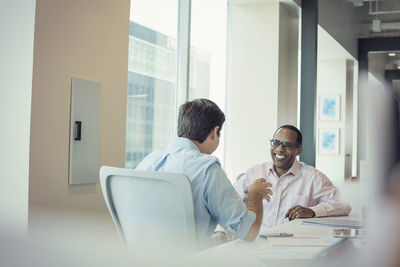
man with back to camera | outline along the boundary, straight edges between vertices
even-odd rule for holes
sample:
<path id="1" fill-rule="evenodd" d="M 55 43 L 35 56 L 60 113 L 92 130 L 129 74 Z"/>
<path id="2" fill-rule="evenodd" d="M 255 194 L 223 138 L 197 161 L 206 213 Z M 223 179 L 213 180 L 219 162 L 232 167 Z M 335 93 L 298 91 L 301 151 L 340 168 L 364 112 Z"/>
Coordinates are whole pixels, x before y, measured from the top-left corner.
<path id="1" fill-rule="evenodd" d="M 249 183 L 247 207 L 230 183 L 217 158 L 211 155 L 219 145 L 220 132 L 225 120 L 224 114 L 215 103 L 206 99 L 196 99 L 182 105 L 179 110 L 178 125 L 178 136 L 171 140 L 167 146 L 157 151 L 153 152 L 143 159 L 135 170 L 157 171 L 183 173 L 189 178 L 192 187 L 196 229 L 196 233 L 200 247 L 210 246 L 210 238 L 217 224 L 221 225 L 241 239 L 254 240 L 258 233 L 261 225 L 263 214 L 262 199 L 269 201 L 271 192 L 269 188 L 271 184 L 267 183 L 264 178 L 256 179 Z"/>
<path id="2" fill-rule="evenodd" d="M 301 162 L 297 161 L 296 156 L 300 155 L 302 151 L 302 134 L 297 128 L 291 125 L 283 125 L 276 130 L 270 142 L 271 146 L 270 151 L 272 162 L 265 162 L 252 167 L 242 176 L 235 182 L 234 186 L 239 195 L 246 201 L 248 196 L 247 191 L 248 185 L 257 178 L 264 177 L 268 182 L 272 184 L 272 190 L 273 194 L 269 202 L 263 202 L 264 212 L 263 219 L 260 232 L 283 223 L 285 219 L 292 220 L 298 218 L 310 218 L 315 217 L 349 215 L 351 207 L 340 202 L 337 197 L 337 189 L 325 175 L 313 167 Z M 218 226 L 213 237 L 213 242 L 217 244 L 225 241 L 225 234 L 222 228 Z"/>

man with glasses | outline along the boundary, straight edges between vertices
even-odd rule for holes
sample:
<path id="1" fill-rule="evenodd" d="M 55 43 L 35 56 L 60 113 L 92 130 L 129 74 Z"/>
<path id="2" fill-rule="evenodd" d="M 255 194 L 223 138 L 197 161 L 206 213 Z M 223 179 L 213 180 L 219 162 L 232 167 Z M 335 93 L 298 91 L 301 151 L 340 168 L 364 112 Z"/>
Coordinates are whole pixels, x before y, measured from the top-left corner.
<path id="1" fill-rule="evenodd" d="M 349 215 L 351 207 L 339 201 L 337 197 L 338 192 L 336 187 L 331 182 L 324 174 L 313 167 L 297 160 L 296 156 L 300 155 L 302 151 L 302 134 L 297 128 L 291 125 L 283 125 L 276 130 L 273 137 L 270 141 L 271 146 L 270 151 L 272 162 L 265 162 L 252 167 L 242 176 L 237 180 L 234 186 L 239 195 L 247 202 L 247 188 L 253 181 L 262 177 L 268 182 L 272 184 L 272 195 L 270 201 L 263 201 L 264 214 L 260 232 L 274 226 L 281 224 L 286 220 L 291 220 L 299 218 L 307 218 L 327 216 Z M 222 229 L 217 227 L 216 232 L 213 237 L 213 243 L 219 243 L 224 239 Z"/>

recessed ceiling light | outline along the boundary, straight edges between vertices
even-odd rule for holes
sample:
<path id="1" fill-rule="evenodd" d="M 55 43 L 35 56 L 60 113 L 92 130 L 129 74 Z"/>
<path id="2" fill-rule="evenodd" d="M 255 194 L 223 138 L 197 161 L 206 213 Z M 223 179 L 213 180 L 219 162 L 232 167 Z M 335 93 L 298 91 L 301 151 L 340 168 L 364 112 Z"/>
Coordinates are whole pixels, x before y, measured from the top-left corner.
<path id="1" fill-rule="evenodd" d="M 396 53 L 391 52 L 387 54 L 389 55 L 388 56 L 392 57 L 396 56 Z"/>

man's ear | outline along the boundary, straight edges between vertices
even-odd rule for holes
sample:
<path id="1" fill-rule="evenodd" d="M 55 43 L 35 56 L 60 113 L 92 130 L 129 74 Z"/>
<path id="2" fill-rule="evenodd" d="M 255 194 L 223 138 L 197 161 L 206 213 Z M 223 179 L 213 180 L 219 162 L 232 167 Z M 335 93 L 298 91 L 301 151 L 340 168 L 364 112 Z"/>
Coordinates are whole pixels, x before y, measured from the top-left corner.
<path id="1" fill-rule="evenodd" d="M 218 137 L 218 134 L 217 134 L 220 127 L 218 126 L 216 126 L 212 129 L 211 134 L 211 138 L 214 139 Z"/>
<path id="2" fill-rule="evenodd" d="M 297 151 L 297 152 L 296 156 L 300 155 L 302 152 L 302 147 L 299 147 Z"/>

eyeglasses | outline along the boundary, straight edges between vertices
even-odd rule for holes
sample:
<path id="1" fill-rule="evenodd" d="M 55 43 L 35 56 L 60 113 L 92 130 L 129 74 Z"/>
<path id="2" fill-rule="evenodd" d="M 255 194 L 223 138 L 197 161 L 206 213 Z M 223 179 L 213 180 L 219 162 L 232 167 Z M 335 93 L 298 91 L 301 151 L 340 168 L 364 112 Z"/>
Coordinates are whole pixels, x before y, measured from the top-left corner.
<path id="1" fill-rule="evenodd" d="M 275 148 L 280 146 L 281 144 L 284 149 L 292 149 L 301 147 L 301 145 L 300 144 L 296 144 L 288 142 L 283 142 L 279 140 L 275 139 L 271 139 L 270 142 L 271 146 Z"/>

